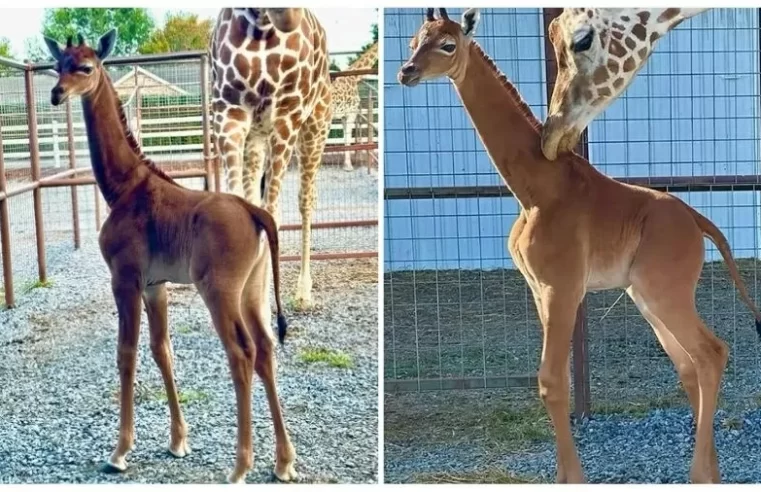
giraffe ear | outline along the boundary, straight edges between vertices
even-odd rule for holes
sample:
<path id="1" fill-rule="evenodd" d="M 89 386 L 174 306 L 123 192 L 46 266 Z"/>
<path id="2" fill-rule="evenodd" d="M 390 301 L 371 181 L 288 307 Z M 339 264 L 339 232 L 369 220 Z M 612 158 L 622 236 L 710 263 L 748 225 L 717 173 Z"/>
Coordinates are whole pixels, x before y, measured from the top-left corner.
<path id="1" fill-rule="evenodd" d="M 50 54 L 56 61 L 60 61 L 62 54 L 61 48 L 58 42 L 44 35 L 44 41 L 49 50 Z"/>
<path id="2" fill-rule="evenodd" d="M 471 8 L 462 13 L 462 19 L 461 24 L 462 30 L 464 35 L 468 37 L 472 37 L 474 33 L 480 19 L 480 9 L 476 8 Z"/>
<path id="3" fill-rule="evenodd" d="M 117 32 L 115 27 L 110 30 L 100 38 L 98 45 L 97 55 L 100 60 L 103 60 L 108 57 L 111 53 L 115 45 Z"/>

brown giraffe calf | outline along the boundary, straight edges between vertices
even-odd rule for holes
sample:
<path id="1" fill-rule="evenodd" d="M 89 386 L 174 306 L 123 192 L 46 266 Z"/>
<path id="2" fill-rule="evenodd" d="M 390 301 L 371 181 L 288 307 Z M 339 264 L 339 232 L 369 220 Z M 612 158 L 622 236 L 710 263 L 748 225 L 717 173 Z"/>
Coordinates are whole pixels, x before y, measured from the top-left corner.
<path id="1" fill-rule="evenodd" d="M 520 94 L 472 38 L 479 19 L 479 9 L 465 10 L 460 24 L 449 19 L 443 7 L 437 20 L 432 9 L 428 9 L 426 19 L 410 43 L 412 53 L 397 76 L 406 87 L 444 76 L 449 77 L 494 165 L 520 205 L 520 213 L 511 230 L 508 241 L 509 253 L 532 291 L 543 330 L 543 344 L 538 378 L 540 394 L 552 421 L 556 438 L 558 482 L 583 482 L 584 476 L 573 440 L 569 418 L 569 351 L 578 307 L 586 292 L 623 287 L 647 320 L 675 366 L 688 396 L 697 424 L 694 458 L 690 475 L 692 482 L 718 482 L 720 477 L 714 441 L 713 420 L 721 378 L 728 358 L 728 347 L 705 326 L 695 307 L 695 291 L 704 260 L 704 235 L 717 246 L 744 301 L 756 317 L 756 328 L 761 335 L 761 313 L 750 299 L 724 235 L 710 220 L 670 194 L 617 182 L 601 173 L 576 153 L 561 155 L 557 163 L 544 158 L 541 147 L 541 126 Z"/>
<path id="2" fill-rule="evenodd" d="M 279 338 L 282 344 L 287 329 L 279 294 L 278 234 L 275 222 L 269 213 L 235 196 L 186 189 L 175 182 L 145 157 L 129 128 L 118 96 L 102 63 L 114 46 L 116 34 L 114 29 L 101 37 L 97 51 L 89 48 L 80 35 L 78 45 L 74 46 L 70 37 L 63 49 L 52 39 L 45 40 L 54 59 L 59 78 L 51 94 L 51 103 L 56 107 L 72 96 L 81 95 L 94 177 L 111 211 L 99 234 L 100 249 L 111 273 L 111 283 L 119 317 L 117 362 L 121 381 L 119 441 L 106 466 L 106 471 L 123 471 L 127 468 L 126 456 L 134 444 L 133 392 L 142 298 L 148 315 L 151 351 L 163 378 L 168 399 L 171 421 L 170 454 L 183 458 L 190 450 L 173 374 L 172 350 L 167 327 L 167 299 L 166 282 L 195 285 L 209 310 L 227 355 L 236 395 L 238 418 L 237 461 L 229 481 L 242 482 L 252 465 L 251 388 L 254 369 L 263 380 L 274 424 L 276 439 L 276 477 L 285 480 L 296 478 L 293 463 L 295 456 L 283 419 L 276 387 L 276 368 L 272 335 L 261 308 L 262 281 L 267 265 L 266 250 L 261 241 L 263 231 L 267 236 L 272 263 Z"/>

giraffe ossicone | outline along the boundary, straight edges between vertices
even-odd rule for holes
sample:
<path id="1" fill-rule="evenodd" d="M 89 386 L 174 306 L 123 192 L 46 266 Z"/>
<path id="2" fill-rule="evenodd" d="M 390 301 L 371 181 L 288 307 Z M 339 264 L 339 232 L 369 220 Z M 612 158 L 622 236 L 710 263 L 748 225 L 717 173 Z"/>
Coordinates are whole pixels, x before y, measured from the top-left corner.
<path id="1" fill-rule="evenodd" d="M 662 8 L 658 9 L 628 8 L 620 9 L 590 8 L 565 8 L 563 12 L 551 22 L 548 34 L 554 48 L 557 65 L 557 75 L 542 135 L 542 151 L 548 159 L 555 160 L 560 153 L 571 151 L 577 145 L 581 132 L 619 96 L 623 93 L 647 61 L 659 39 L 683 21 L 709 9 Z"/>

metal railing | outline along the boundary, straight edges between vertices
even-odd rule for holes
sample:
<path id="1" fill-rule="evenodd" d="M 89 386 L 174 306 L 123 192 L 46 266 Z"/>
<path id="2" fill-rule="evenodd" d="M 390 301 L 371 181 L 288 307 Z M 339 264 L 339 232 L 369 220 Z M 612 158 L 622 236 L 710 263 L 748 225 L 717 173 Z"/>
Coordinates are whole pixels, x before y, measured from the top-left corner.
<path id="1" fill-rule="evenodd" d="M 31 193 L 32 202 L 37 282 L 47 282 L 46 235 L 43 191 L 68 187 L 70 191 L 71 220 L 59 228 L 70 232 L 75 250 L 82 245 L 82 231 L 99 230 L 105 208 L 89 167 L 78 167 L 77 158 L 89 158 L 83 124 L 74 117 L 73 102 L 67 102 L 64 109 L 65 128 L 56 120 L 38 124 L 37 99 L 50 96 L 35 92 L 35 75 L 55 76 L 52 63 L 25 64 L 0 57 L 0 64 L 23 73 L 23 111 L 8 116 L 24 124 L 3 125 L 0 113 L 0 242 L 2 257 L 3 288 L 2 297 L 7 308 L 15 304 L 13 261 L 14 242 L 22 240 L 12 227 L 14 213 L 21 219 L 22 212 L 11 210 L 10 199 Z M 171 118 L 147 118 L 141 103 L 141 88 L 138 84 L 127 100 L 128 119 L 140 141 L 168 139 L 169 144 L 145 146 L 143 150 L 173 178 L 178 180 L 201 179 L 205 190 L 222 190 L 221 163 L 211 144 L 208 57 L 206 51 L 155 54 L 106 59 L 103 63 L 107 68 L 181 62 L 198 64 L 197 80 L 200 103 L 182 105 L 181 110 L 201 113 L 196 116 L 178 116 Z M 343 145 L 343 139 L 333 138 L 326 147 L 325 154 L 348 151 L 370 153 L 377 152 L 377 99 L 370 94 L 366 101 L 357 135 L 366 134 L 352 145 Z M 356 230 L 377 229 L 377 213 L 367 204 L 367 217 L 319 221 L 312 224 L 314 230 L 352 229 Z M 364 250 L 324 251 L 311 253 L 312 260 L 377 257 L 377 245 Z M 81 186 L 92 186 L 93 196 L 86 200 L 92 207 L 95 222 L 83 228 L 78 211 L 83 205 L 79 191 Z M 376 70 L 331 73 L 331 78 L 372 74 L 377 75 Z M 300 231 L 302 226 L 295 222 L 281 225 L 281 231 Z M 282 261 L 300 260 L 300 255 L 282 253 Z M 192 144 L 171 144 L 175 139 L 195 139 Z M 329 204 L 329 210 L 347 208 L 347 204 Z M 373 159 L 367 158 L 368 174 Z M 60 169 L 68 158 L 67 170 Z M 50 148 L 41 153 L 41 144 Z M 20 229 L 25 231 L 29 228 L 21 223 Z M 174 126 L 187 125 L 178 131 Z M 40 137 L 41 131 L 51 136 Z M 4 96 L 0 94 L 0 107 Z M 25 135 L 12 137 L 20 132 Z"/>

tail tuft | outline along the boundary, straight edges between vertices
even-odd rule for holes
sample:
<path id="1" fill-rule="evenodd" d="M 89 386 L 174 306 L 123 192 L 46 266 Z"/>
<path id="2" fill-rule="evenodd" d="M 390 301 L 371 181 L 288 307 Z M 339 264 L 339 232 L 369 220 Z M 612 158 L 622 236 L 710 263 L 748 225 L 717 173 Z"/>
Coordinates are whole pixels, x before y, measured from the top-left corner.
<path id="1" fill-rule="evenodd" d="M 287 330 L 287 326 L 288 326 L 286 318 L 283 314 L 278 314 L 277 316 L 278 334 L 278 338 L 281 345 L 283 344 L 286 336 Z M 761 330 L 761 325 L 757 325 L 757 329 Z"/>
<path id="2" fill-rule="evenodd" d="M 761 320 L 759 320 L 757 319 L 755 323 L 756 327 L 756 330 L 760 338 L 761 336 Z"/>

